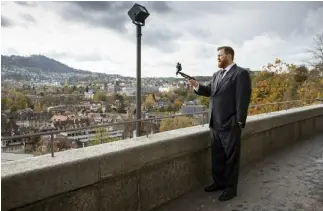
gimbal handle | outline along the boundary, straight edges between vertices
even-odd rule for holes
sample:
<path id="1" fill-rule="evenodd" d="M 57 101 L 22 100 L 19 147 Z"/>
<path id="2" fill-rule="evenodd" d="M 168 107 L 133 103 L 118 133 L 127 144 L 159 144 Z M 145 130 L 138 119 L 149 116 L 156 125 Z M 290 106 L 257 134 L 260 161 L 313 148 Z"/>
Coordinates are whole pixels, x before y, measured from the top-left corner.
<path id="1" fill-rule="evenodd" d="M 180 72 L 178 72 L 181 76 L 189 80 L 192 80 L 190 79 L 197 80 L 195 78 L 188 75 L 184 73 Z"/>
<path id="2" fill-rule="evenodd" d="M 179 74 L 183 77 L 189 80 L 193 79 L 191 80 L 197 80 L 195 78 L 186 74 L 182 72 L 181 73 L 182 68 L 181 64 L 178 62 L 176 66 L 177 69 L 176 74 L 177 76 Z"/>

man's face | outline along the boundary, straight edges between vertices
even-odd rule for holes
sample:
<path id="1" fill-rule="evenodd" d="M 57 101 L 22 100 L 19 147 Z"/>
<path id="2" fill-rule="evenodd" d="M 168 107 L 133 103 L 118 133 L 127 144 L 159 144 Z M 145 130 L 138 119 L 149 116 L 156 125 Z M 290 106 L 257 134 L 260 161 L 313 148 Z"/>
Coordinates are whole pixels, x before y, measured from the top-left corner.
<path id="1" fill-rule="evenodd" d="M 218 67 L 220 68 L 224 68 L 228 66 L 231 56 L 232 55 L 226 55 L 224 51 L 224 49 L 222 49 L 218 51 Z"/>

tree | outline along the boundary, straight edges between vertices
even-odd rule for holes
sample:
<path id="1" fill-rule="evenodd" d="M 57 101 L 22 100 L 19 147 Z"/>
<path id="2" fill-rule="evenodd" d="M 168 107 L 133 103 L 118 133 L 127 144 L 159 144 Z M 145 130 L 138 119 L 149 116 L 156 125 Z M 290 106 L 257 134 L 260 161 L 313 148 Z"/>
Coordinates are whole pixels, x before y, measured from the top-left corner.
<path id="1" fill-rule="evenodd" d="M 97 103 L 102 101 L 105 102 L 107 101 L 107 97 L 105 93 L 101 92 L 98 92 L 94 94 L 93 99 L 94 102 Z"/>
<path id="2" fill-rule="evenodd" d="M 197 96 L 191 93 L 188 93 L 186 99 L 187 101 L 191 101 L 195 100 Z"/>
<path id="3" fill-rule="evenodd" d="M 282 61 L 278 58 L 276 58 L 274 62 L 275 63 L 269 63 L 265 66 L 263 66 L 263 71 L 272 73 L 271 74 L 271 76 L 276 73 L 277 74 L 282 73 L 286 73 L 290 71 L 291 69 L 295 68 L 295 65 L 291 64 L 288 64 Z"/>
<path id="4" fill-rule="evenodd" d="M 308 78 L 308 76 L 309 70 L 303 65 L 300 66 L 295 68 L 292 72 L 292 73 L 294 76 L 294 78 L 297 83 L 301 83 L 307 80 Z"/>
<path id="5" fill-rule="evenodd" d="M 26 96 L 22 93 L 20 92 L 16 92 L 15 95 L 14 105 L 16 105 L 18 109 L 23 109 L 28 107 L 28 100 Z"/>
<path id="6" fill-rule="evenodd" d="M 160 132 L 172 130 L 182 128 L 189 127 L 194 125 L 194 122 L 192 118 L 184 116 L 176 116 L 178 117 L 163 119 L 160 124 Z"/>
<path id="7" fill-rule="evenodd" d="M 143 109 L 148 109 L 148 110 L 152 109 L 155 103 L 155 100 L 152 94 L 149 94 L 146 98 L 143 104 Z"/>
<path id="8" fill-rule="evenodd" d="M 323 98 L 323 88 L 322 90 L 323 84 L 323 80 L 322 76 L 321 78 L 317 77 L 319 78 L 313 78 L 309 80 L 307 80 L 301 85 L 297 91 L 297 95 L 299 100 L 304 99 L 310 99 Z"/>
<path id="9" fill-rule="evenodd" d="M 176 110 L 175 105 L 169 102 L 166 108 L 166 112 L 167 111 L 171 112 Z"/>
<path id="10" fill-rule="evenodd" d="M 11 112 L 14 112 L 18 110 L 27 108 L 29 106 L 29 102 L 28 99 L 23 93 L 12 90 L 9 90 L 8 92 L 9 98 L 3 98 L 1 103 L 5 110 L 10 109 Z"/>
<path id="11" fill-rule="evenodd" d="M 68 87 L 68 83 L 66 79 L 64 85 L 64 88 L 67 88 Z"/>
<path id="12" fill-rule="evenodd" d="M 201 96 L 197 99 L 200 100 L 201 105 L 205 105 L 208 109 L 209 107 L 209 99 L 210 101 L 209 97 L 207 97 Z"/>
<path id="13" fill-rule="evenodd" d="M 174 102 L 174 100 L 179 96 L 177 94 L 171 91 L 167 93 L 165 97 L 172 103 Z"/>
<path id="14" fill-rule="evenodd" d="M 312 54 L 314 61 L 310 63 L 314 66 L 314 67 L 322 73 L 323 73 L 323 32 L 321 32 L 316 35 L 313 41 L 314 41 L 313 46 L 315 46 L 311 49 L 309 49 L 309 52 Z"/>
<path id="15" fill-rule="evenodd" d="M 183 104 L 180 99 L 176 98 L 178 99 L 175 99 L 174 103 L 175 109 L 179 110 L 182 106 Z"/>
<path id="16" fill-rule="evenodd" d="M 294 100 L 305 100 L 323 97 L 323 80 L 321 74 L 311 74 L 312 71 L 309 71 L 305 65 L 298 66 L 293 64 L 288 64 L 277 58 L 273 63 L 263 67 L 263 71 L 253 76 L 252 83 L 252 90 L 251 103 L 252 105 Z M 288 108 L 291 106 L 297 106 L 309 103 L 312 103 L 313 99 L 308 101 L 296 102 L 292 104 L 276 105 L 254 107 L 249 109 L 249 115 L 280 110 L 283 108 Z"/>
<path id="17" fill-rule="evenodd" d="M 42 107 L 41 107 L 40 103 L 36 102 L 38 103 L 35 103 L 34 107 L 34 111 L 37 112 L 41 112 L 42 111 Z"/>
<path id="18" fill-rule="evenodd" d="M 10 108 L 12 105 L 12 100 L 9 98 L 5 98 L 1 99 L 1 108 L 2 110 L 6 110 L 10 109 Z"/>
<path id="19" fill-rule="evenodd" d="M 90 147 L 91 145 L 95 145 L 99 144 L 106 143 L 118 140 L 117 138 L 112 138 L 108 137 L 108 132 L 105 128 L 101 127 L 100 127 L 96 129 L 96 131 L 94 139 L 89 142 Z"/>
<path id="20" fill-rule="evenodd" d="M 120 113 L 126 113 L 124 100 L 123 96 L 119 94 L 115 94 L 115 101 L 117 105 L 116 104 L 117 108 L 117 112 Z"/>
<path id="21" fill-rule="evenodd" d="M 186 97 L 187 95 L 187 89 L 181 88 L 177 88 L 179 89 L 175 89 L 174 92 L 176 94 L 179 96 L 181 96 Z"/>

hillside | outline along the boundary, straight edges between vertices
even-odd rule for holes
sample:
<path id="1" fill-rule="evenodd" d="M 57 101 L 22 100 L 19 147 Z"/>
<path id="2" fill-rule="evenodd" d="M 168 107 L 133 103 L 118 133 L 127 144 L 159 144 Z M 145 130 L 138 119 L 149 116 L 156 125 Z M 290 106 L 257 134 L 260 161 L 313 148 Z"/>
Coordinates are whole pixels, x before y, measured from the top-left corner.
<path id="1" fill-rule="evenodd" d="M 81 82 L 85 82 L 89 83 L 94 82 L 102 82 L 113 83 L 116 79 L 120 79 L 133 81 L 136 78 L 132 77 L 123 76 L 116 74 L 97 73 L 85 70 L 76 69 L 69 67 L 69 66 L 51 58 L 41 55 L 34 55 L 26 57 L 15 55 L 7 56 L 1 55 L 1 81 L 9 80 L 25 82 L 30 83 L 59 83 L 63 84 L 67 81 L 72 84 L 76 84 Z M 143 78 L 142 82 L 149 81 L 153 81 L 159 79 L 168 82 L 183 80 L 182 76 L 178 76 L 174 77 L 153 77 Z M 193 76 L 199 81 L 207 81 L 211 80 L 211 76 Z M 251 75 L 257 74 L 255 71 L 250 71 Z M 175 76 L 175 69 L 174 74 Z"/>
<path id="2" fill-rule="evenodd" d="M 46 57 L 42 55 L 34 55 L 27 57 L 17 56 L 13 55 L 11 56 L 1 56 L 1 64 L 13 67 L 17 67 L 24 68 L 32 70 L 37 70 L 49 73 L 68 73 L 80 71 L 90 73 L 90 71 L 77 70 L 59 62 L 53 59 Z"/>
<path id="3" fill-rule="evenodd" d="M 104 80 L 108 78 L 123 77 L 118 75 L 110 75 L 102 73 L 96 73 L 89 71 L 81 70 L 72 68 L 60 62 L 42 55 L 34 55 L 26 57 L 14 55 L 9 56 L 5 56 L 1 55 L 1 72 L 2 80 L 26 81 L 30 81 L 44 83 L 49 83 L 56 82 L 61 83 L 66 81 L 72 82 L 76 82 L 84 80 Z"/>

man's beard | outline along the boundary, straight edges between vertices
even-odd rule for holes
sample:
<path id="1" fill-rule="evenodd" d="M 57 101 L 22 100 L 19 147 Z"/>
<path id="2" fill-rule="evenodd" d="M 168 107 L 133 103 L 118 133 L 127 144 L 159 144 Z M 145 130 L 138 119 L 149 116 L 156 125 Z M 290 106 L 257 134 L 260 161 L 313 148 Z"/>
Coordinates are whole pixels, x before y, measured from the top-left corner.
<path id="1" fill-rule="evenodd" d="M 219 68 L 223 68 L 223 69 L 227 66 L 228 62 L 225 60 L 221 60 L 223 61 L 218 61 L 218 66 Z"/>

